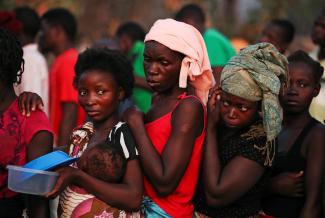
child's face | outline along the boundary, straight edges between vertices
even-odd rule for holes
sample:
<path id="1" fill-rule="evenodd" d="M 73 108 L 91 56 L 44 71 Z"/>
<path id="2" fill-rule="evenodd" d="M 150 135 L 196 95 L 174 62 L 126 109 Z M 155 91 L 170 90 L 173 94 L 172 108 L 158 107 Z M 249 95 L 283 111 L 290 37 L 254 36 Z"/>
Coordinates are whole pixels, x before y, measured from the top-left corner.
<path id="1" fill-rule="evenodd" d="M 298 113 L 308 109 L 313 97 L 317 96 L 319 90 L 319 86 L 315 83 L 315 79 L 312 71 L 309 66 L 303 63 L 299 62 L 293 62 L 289 64 L 289 73 L 290 79 L 288 87 L 280 91 L 280 102 L 285 112 L 291 112 Z"/>
<path id="2" fill-rule="evenodd" d="M 254 102 L 250 101 L 244 99 L 233 95 L 226 92 L 222 91 L 221 95 L 220 108 L 220 113 L 225 125 L 231 128 L 240 128 L 245 126 L 251 123 L 256 117 L 258 113 L 258 102 Z"/>
<path id="3" fill-rule="evenodd" d="M 144 60 L 144 68 L 148 85 L 155 91 L 160 92 L 168 91 L 176 86 L 178 87 L 179 75 L 182 61 L 183 57 L 180 53 L 176 52 L 161 44 L 155 41 L 149 41 L 145 43 Z"/>
<path id="4" fill-rule="evenodd" d="M 89 117 L 93 122 L 100 122 L 104 121 L 109 118 L 116 113 L 118 106 L 119 102 L 123 99 L 124 95 L 123 89 L 120 87 L 118 85 L 112 74 L 98 70 L 90 70 L 83 73 L 80 77 L 78 83 L 78 99 L 80 104 L 83 108 Z"/>

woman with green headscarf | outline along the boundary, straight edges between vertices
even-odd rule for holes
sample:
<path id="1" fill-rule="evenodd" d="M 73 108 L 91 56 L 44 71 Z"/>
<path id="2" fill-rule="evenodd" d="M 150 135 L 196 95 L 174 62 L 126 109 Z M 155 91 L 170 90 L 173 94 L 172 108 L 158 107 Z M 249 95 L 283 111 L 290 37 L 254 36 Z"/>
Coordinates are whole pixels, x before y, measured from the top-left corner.
<path id="1" fill-rule="evenodd" d="M 275 138 L 281 129 L 282 111 L 279 103 L 278 96 L 282 83 L 287 77 L 287 59 L 277 51 L 275 47 L 268 43 L 260 43 L 248 47 L 232 58 L 224 68 L 221 75 L 220 87 L 214 88 L 210 93 L 210 99 L 208 105 L 208 118 L 205 150 L 203 155 L 202 177 L 195 200 L 195 205 L 198 217 L 229 217 L 233 218 L 254 217 L 261 217 L 265 216 L 261 210 L 260 202 L 263 190 L 269 175 L 269 168 L 272 164 L 275 154 Z"/>

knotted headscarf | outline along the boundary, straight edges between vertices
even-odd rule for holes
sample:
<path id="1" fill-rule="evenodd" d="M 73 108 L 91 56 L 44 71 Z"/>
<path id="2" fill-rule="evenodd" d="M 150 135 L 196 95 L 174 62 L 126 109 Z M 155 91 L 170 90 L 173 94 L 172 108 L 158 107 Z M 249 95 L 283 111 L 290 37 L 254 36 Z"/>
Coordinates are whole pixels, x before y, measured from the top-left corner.
<path id="1" fill-rule="evenodd" d="M 170 49 L 181 53 L 185 55 L 181 66 L 179 80 L 179 87 L 186 88 L 188 78 L 190 79 L 189 83 L 194 89 L 196 94 L 202 101 L 205 105 L 207 103 L 209 90 L 215 83 L 210 64 L 205 44 L 200 32 L 190 25 L 171 19 L 162 19 L 156 21 L 145 38 L 145 42 L 153 40 L 162 44 Z"/>
<path id="2" fill-rule="evenodd" d="M 263 124 L 267 137 L 268 144 L 273 144 L 274 140 L 280 131 L 281 130 L 282 116 L 282 109 L 278 99 L 278 95 L 282 84 L 280 78 L 287 81 L 288 75 L 288 63 L 286 57 L 279 52 L 271 43 L 257 43 L 259 44 L 249 46 L 245 49 L 241 50 L 239 54 L 231 59 L 224 68 L 221 75 L 221 89 L 226 92 L 250 101 L 261 101 L 262 103 Z"/>

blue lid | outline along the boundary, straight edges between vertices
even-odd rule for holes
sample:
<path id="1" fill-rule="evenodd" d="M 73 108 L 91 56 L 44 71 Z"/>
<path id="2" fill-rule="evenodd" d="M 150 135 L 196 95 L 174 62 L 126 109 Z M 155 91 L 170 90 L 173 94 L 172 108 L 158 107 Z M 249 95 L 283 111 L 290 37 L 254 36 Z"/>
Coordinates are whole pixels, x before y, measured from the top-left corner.
<path id="1" fill-rule="evenodd" d="M 39 170 L 50 170 L 58 167 L 65 166 L 69 165 L 77 160 L 79 158 L 73 158 L 71 157 L 66 153 L 62 151 L 53 151 L 53 152 L 46 154 L 35 159 L 25 164 L 23 167 L 26 168 L 34 169 Z"/>

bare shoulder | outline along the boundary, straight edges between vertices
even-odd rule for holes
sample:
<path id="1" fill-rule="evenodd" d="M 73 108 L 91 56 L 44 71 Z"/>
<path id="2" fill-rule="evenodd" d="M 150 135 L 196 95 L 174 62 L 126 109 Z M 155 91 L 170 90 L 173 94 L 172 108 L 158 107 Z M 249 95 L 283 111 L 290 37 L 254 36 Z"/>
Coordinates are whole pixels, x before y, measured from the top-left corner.
<path id="1" fill-rule="evenodd" d="M 308 151 L 312 151 L 317 152 L 325 151 L 325 125 L 319 123 L 311 129 L 309 136 L 307 140 L 308 147 Z"/>
<path id="2" fill-rule="evenodd" d="M 320 123 L 318 123 L 315 127 L 314 125 L 314 129 L 313 127 L 310 133 L 310 140 L 312 140 L 315 138 L 313 137 L 319 138 L 319 137 L 324 139 L 325 137 L 325 125 L 324 125 Z"/>
<path id="3" fill-rule="evenodd" d="M 179 104 L 175 109 L 172 115 L 172 121 L 173 125 L 176 125 L 177 129 L 185 129 L 197 132 L 194 134 L 198 135 L 202 132 L 204 124 L 205 109 L 203 104 L 202 104 L 200 100 L 194 97 L 185 97 L 187 98 L 181 100 Z M 195 126 L 194 130 L 193 126 Z"/>
<path id="4" fill-rule="evenodd" d="M 182 110 L 196 112 L 203 112 L 204 107 L 200 100 L 198 98 L 194 97 L 187 97 L 183 99 L 182 99 L 179 104 L 177 108 L 175 109 L 180 110 Z"/>

